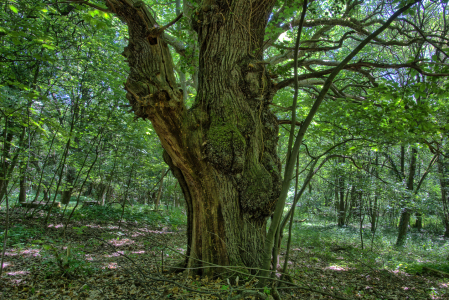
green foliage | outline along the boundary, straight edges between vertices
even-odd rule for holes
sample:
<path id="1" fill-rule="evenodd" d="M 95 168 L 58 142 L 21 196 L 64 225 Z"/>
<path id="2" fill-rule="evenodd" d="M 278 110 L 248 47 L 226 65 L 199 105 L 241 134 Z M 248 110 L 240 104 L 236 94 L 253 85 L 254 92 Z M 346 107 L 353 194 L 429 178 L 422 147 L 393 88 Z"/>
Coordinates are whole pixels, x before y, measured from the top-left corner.
<path id="1" fill-rule="evenodd" d="M 25 245 L 29 243 L 33 239 L 39 238 L 43 234 L 43 230 L 38 227 L 30 228 L 21 224 L 16 224 L 8 230 L 7 248 L 8 247 L 20 245 Z M 2 230 L 0 233 L 0 240 L 3 241 L 5 231 Z M 0 249 L 3 249 L 3 243 L 0 243 Z"/>
<path id="2" fill-rule="evenodd" d="M 449 263 L 447 262 L 433 263 L 426 263 L 421 262 L 421 263 L 416 262 L 414 263 L 403 263 L 399 264 L 399 269 L 410 274 L 415 274 L 420 275 L 424 273 L 423 267 L 424 269 L 425 267 L 435 269 L 449 274 Z"/>
<path id="3" fill-rule="evenodd" d="M 319 254 L 315 253 L 315 259 L 336 263 L 341 265 L 342 261 L 337 258 L 342 256 L 348 258 L 345 259 L 346 267 L 351 267 L 353 263 L 355 266 L 359 261 L 374 268 L 385 269 L 392 271 L 399 270 L 412 274 L 420 274 L 425 266 L 446 272 L 449 272 L 449 264 L 446 258 L 449 246 L 446 242 L 431 234 L 427 233 L 413 232 L 409 234 L 407 244 L 402 248 L 395 248 L 396 236 L 396 230 L 386 230 L 379 228 L 374 238 L 368 230 L 364 230 L 366 247 L 363 251 L 360 246 L 360 233 L 357 227 L 349 226 L 345 228 L 340 228 L 335 225 L 326 225 L 326 221 L 320 218 L 316 220 L 302 223 L 294 226 L 293 244 L 298 245 L 306 249 L 320 249 Z"/>
<path id="4" fill-rule="evenodd" d="M 54 272 L 57 271 L 57 275 L 62 277 L 67 277 L 72 278 L 76 276 L 90 275 L 98 270 L 92 266 L 90 262 L 86 261 L 85 256 L 85 252 L 73 249 L 69 246 L 67 246 L 66 250 L 59 251 L 56 247 L 50 244 L 47 244 L 42 246 L 46 253 L 44 263 L 48 265 L 46 275 L 47 273 L 47 277 L 52 277 L 56 275 Z"/>
<path id="5" fill-rule="evenodd" d="M 267 287 L 264 287 L 264 292 L 263 290 L 264 294 L 269 295 L 271 294 L 271 290 Z"/>
<path id="6" fill-rule="evenodd" d="M 135 205 L 132 207 L 125 207 L 122 220 L 143 222 L 155 226 L 161 226 L 170 225 L 174 230 L 178 229 L 178 226 L 186 224 L 186 216 L 182 209 L 178 208 L 157 212 L 152 209 L 152 207 L 143 205 Z M 121 219 L 123 208 L 119 205 L 112 205 L 108 206 L 91 206 L 78 209 L 74 212 L 73 219 L 76 220 L 94 220 L 102 222 L 116 223 Z M 78 234 L 82 234 L 84 227 L 74 227 L 74 228 Z"/>

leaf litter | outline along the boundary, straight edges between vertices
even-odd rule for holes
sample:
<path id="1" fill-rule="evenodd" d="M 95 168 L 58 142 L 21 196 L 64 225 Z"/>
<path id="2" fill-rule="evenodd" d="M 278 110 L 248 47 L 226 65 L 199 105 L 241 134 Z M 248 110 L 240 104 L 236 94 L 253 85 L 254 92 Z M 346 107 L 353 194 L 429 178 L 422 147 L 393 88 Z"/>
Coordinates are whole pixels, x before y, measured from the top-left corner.
<path id="1" fill-rule="evenodd" d="M 34 229 L 33 234 L 21 240 L 13 240 L 14 244 L 6 248 L 3 275 L 0 282 L 0 299 L 181 299 L 263 299 L 254 294 L 238 296 L 244 291 L 255 291 L 256 279 L 250 278 L 230 281 L 220 278 L 201 278 L 197 276 L 189 276 L 186 271 L 182 273 L 169 273 L 170 268 L 184 259 L 186 239 L 185 229 L 182 225 L 174 228 L 155 226 L 142 222 L 130 221 L 122 222 L 119 227 L 116 222 L 82 221 L 72 222 L 64 234 L 64 227 L 59 224 L 50 224 L 44 228 L 37 218 L 31 219 L 16 219 L 11 222 L 29 230 Z M 354 267 L 354 258 L 346 254 L 344 248 L 336 247 L 333 252 L 332 257 L 313 247 L 293 248 L 289 261 L 289 276 L 294 284 L 285 284 L 277 287 L 278 295 L 269 295 L 270 288 L 266 289 L 265 299 L 345 299 L 449 299 L 449 279 L 434 274 L 412 275 L 403 272 L 378 269 L 362 263 Z M 283 265 L 283 252 L 281 251 L 279 265 Z M 0 225 L 4 228 L 4 218 L 1 218 Z"/>

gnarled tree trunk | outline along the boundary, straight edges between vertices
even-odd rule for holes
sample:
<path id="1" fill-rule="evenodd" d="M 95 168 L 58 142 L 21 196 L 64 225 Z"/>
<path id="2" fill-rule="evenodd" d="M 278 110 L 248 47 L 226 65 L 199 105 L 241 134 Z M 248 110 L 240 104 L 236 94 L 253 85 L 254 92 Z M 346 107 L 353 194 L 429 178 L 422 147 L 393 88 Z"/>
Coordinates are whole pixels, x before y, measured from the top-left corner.
<path id="1" fill-rule="evenodd" d="M 125 85 L 127 96 L 136 116 L 151 120 L 165 150 L 164 157 L 182 188 L 188 208 L 188 253 L 192 257 L 186 261 L 188 267 L 204 267 L 210 264 L 255 267 L 260 266 L 266 232 L 265 228 L 267 217 L 272 215 L 281 187 L 280 163 L 276 151 L 278 128 L 276 117 L 269 111 L 268 106 L 274 94 L 274 87 L 268 76 L 262 57 L 264 31 L 274 0 L 260 1 L 237 0 L 221 1 L 203 1 L 203 5 L 194 12 L 192 22 L 198 35 L 199 61 L 198 92 L 193 106 L 189 110 L 184 106 L 183 95 L 175 80 L 171 55 L 163 38 L 162 27 L 157 24 L 142 2 L 127 0 L 107 0 L 109 7 L 129 25 L 129 43 L 123 54 L 127 59 L 130 66 L 130 74 Z M 222 269 L 213 267 L 196 269 L 198 273 L 207 274 L 220 273 Z"/>

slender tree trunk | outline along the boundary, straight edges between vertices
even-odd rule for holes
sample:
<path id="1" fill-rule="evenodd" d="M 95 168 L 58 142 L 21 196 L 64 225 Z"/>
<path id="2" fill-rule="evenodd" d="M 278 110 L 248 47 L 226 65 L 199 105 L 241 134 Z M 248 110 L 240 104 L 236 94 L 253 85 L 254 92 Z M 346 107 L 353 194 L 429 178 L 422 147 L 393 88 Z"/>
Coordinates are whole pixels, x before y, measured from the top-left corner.
<path id="1" fill-rule="evenodd" d="M 2 203 L 4 197 L 7 192 L 8 185 L 14 169 L 18 162 L 22 149 L 24 149 L 25 133 L 25 127 L 22 127 L 21 134 L 18 142 L 19 148 L 9 163 L 5 160 L 10 158 L 11 143 L 14 136 L 13 134 L 6 134 L 6 128 L 5 131 L 5 139 L 6 141 L 4 146 L 3 153 L 4 160 L 2 168 L 0 175 L 1 175 L 0 186 L 0 203 Z"/>
<path id="2" fill-rule="evenodd" d="M 344 190 L 345 192 L 344 182 L 344 178 L 340 177 L 339 177 L 338 181 L 339 185 L 338 184 L 339 190 L 339 194 L 338 192 L 339 197 L 338 214 L 338 227 L 342 227 L 347 224 L 346 223 L 346 214 L 345 195 Z"/>
<path id="3" fill-rule="evenodd" d="M 445 227 L 445 231 L 444 236 L 449 238 L 449 161 L 444 155 L 440 155 L 437 162 L 438 166 L 439 177 L 441 190 L 441 198 L 443 209 L 443 223 Z"/>
<path id="4" fill-rule="evenodd" d="M 404 244 L 406 240 L 407 232 L 410 221 L 410 210 L 407 208 L 403 208 L 401 212 L 399 224 L 398 238 L 397 239 L 396 245 L 399 246 L 405 245 Z"/>
<path id="5" fill-rule="evenodd" d="M 371 206 L 371 232 L 374 234 L 376 230 L 379 213 L 378 196 L 378 190 L 377 181 L 375 190 L 374 201 Z M 374 172 L 376 176 L 377 178 L 378 176 L 378 169 L 379 161 L 378 157 L 379 155 L 377 151 L 375 154 L 375 165 Z"/>
<path id="6" fill-rule="evenodd" d="M 19 186 L 19 195 L 18 199 L 20 203 L 25 203 L 26 201 L 26 176 L 27 175 L 23 174 L 20 179 Z M 24 170 L 23 172 L 25 172 Z"/>
<path id="7" fill-rule="evenodd" d="M 413 227 L 417 229 L 419 231 L 421 230 L 423 225 L 422 224 L 422 214 L 418 212 L 416 212 L 415 215 L 416 219 L 415 223 Z"/>
<path id="8" fill-rule="evenodd" d="M 410 203 L 411 199 L 406 199 L 403 202 L 403 206 L 400 219 L 399 226 L 398 236 L 396 244 L 397 246 L 401 246 L 405 244 L 407 232 L 410 221 L 410 217 L 411 213 L 410 209 L 407 207 Z M 416 170 L 417 153 L 417 149 L 413 146 L 411 151 L 411 155 L 409 171 L 407 183 L 407 189 L 410 193 L 410 195 L 413 193 L 414 185 L 414 178 Z M 401 157 L 401 164 L 403 159 Z"/>
<path id="9" fill-rule="evenodd" d="M 374 200 L 371 207 L 371 232 L 373 232 L 374 233 L 376 231 L 378 214 L 378 197 L 377 193 L 374 197 Z"/>
<path id="10" fill-rule="evenodd" d="M 162 177 L 160 181 L 159 186 L 157 197 L 155 203 L 155 210 L 157 211 L 159 206 L 161 197 L 162 195 L 164 179 L 166 174 L 165 169 L 163 169 L 161 175 L 162 173 Z"/>
<path id="11" fill-rule="evenodd" d="M 43 192 L 44 196 L 43 194 L 43 200 L 44 202 L 48 202 L 49 200 L 49 189 L 45 188 L 44 187 Z"/>
<path id="12" fill-rule="evenodd" d="M 444 236 L 445 238 L 449 238 L 449 217 L 447 214 L 444 220 L 445 229 Z"/>
<path id="13" fill-rule="evenodd" d="M 73 184 L 76 177 L 76 170 L 72 167 L 69 166 L 67 171 L 66 180 L 66 184 L 65 188 L 62 192 L 61 203 L 64 204 L 68 204 L 70 201 L 72 195 L 73 189 Z"/>

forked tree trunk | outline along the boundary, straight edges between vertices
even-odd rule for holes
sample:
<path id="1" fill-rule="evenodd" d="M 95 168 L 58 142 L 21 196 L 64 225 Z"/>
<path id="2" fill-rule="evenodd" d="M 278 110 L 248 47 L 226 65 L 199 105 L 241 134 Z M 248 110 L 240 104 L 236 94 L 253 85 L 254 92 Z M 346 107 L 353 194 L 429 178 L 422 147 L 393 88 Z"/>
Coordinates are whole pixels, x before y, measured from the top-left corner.
<path id="1" fill-rule="evenodd" d="M 219 1 L 203 1 L 203 5 L 194 12 L 192 23 L 198 34 L 199 60 L 198 91 L 193 107 L 187 110 L 183 102 L 183 91 L 179 89 L 175 79 L 172 59 L 161 30 L 164 24 L 157 25 L 152 16 L 140 0 L 131 6 L 132 0 L 107 0 L 107 5 L 129 25 L 129 43 L 123 53 L 130 66 L 130 74 L 125 85 L 127 96 L 136 116 L 151 120 L 165 150 L 164 157 L 181 186 L 188 209 L 188 253 L 192 257 L 186 261 L 186 267 L 211 267 L 191 270 L 204 275 L 210 275 L 226 271 L 208 264 L 259 267 L 262 257 L 266 231 L 266 221 L 273 211 L 281 188 L 280 163 L 276 151 L 278 135 L 278 126 L 276 118 L 268 108 L 275 91 L 262 59 L 263 40 L 266 23 L 276 0 L 258 1 L 239 0 Z"/>

